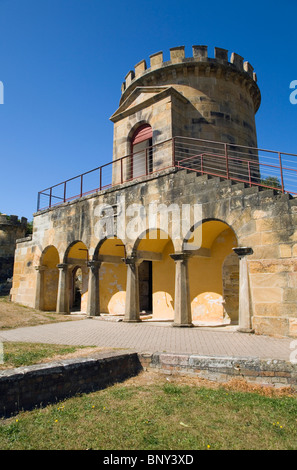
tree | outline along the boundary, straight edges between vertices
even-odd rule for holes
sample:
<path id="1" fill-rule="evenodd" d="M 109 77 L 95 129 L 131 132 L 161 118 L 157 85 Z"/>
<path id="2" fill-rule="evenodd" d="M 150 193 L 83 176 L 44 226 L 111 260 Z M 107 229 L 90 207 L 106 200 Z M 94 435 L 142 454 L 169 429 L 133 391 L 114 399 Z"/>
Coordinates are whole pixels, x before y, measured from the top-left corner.
<path id="1" fill-rule="evenodd" d="M 261 183 L 263 186 L 267 186 L 279 189 L 283 188 L 280 182 L 278 177 L 272 176 L 268 176 L 263 179 L 261 179 Z"/>

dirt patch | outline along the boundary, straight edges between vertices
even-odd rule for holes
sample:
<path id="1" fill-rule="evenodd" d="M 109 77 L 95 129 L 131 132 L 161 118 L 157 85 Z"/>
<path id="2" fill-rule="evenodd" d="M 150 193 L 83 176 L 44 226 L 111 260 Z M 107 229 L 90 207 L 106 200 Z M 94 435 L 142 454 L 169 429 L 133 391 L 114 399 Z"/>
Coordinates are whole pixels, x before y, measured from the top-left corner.
<path id="1" fill-rule="evenodd" d="M 81 318 L 69 315 L 64 315 L 53 312 L 43 312 L 18 304 L 9 301 L 8 297 L 0 297 L 0 330 L 16 328 L 20 327 L 33 326 L 43 324 L 59 322 L 80 320 Z"/>
<path id="2" fill-rule="evenodd" d="M 215 389 L 223 388 L 230 391 L 241 392 L 253 392 L 264 396 L 271 397 L 293 396 L 296 397 L 297 392 L 290 387 L 286 387 L 274 388 L 273 386 L 254 384 L 248 383 L 244 378 L 235 378 L 225 383 L 212 381 L 198 377 L 184 376 L 177 374 L 168 376 L 167 374 L 156 371 L 147 370 L 142 372 L 137 376 L 129 379 L 125 381 L 125 386 L 148 386 L 156 384 L 161 385 L 167 383 L 171 383 L 177 385 L 186 385 L 191 387 Z"/>

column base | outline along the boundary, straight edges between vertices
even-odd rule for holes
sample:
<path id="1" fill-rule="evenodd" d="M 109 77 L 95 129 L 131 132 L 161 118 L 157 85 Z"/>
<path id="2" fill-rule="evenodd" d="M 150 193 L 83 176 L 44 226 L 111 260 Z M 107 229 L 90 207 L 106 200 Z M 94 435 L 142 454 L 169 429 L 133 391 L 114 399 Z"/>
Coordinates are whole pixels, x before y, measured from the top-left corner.
<path id="1" fill-rule="evenodd" d="M 139 323 L 143 321 L 141 320 L 127 320 L 123 319 L 122 321 L 126 323 Z"/>
<path id="2" fill-rule="evenodd" d="M 172 325 L 170 326 L 175 327 L 183 327 L 181 328 L 185 327 L 186 328 L 193 327 L 195 326 L 191 323 L 187 324 L 184 324 L 172 323 Z"/>
<path id="3" fill-rule="evenodd" d="M 98 317 L 100 316 L 100 313 L 96 313 L 98 314 L 87 314 L 87 318 Z"/>
<path id="4" fill-rule="evenodd" d="M 239 327 L 236 331 L 243 333 L 254 333 L 254 330 L 249 328 L 241 328 Z"/>

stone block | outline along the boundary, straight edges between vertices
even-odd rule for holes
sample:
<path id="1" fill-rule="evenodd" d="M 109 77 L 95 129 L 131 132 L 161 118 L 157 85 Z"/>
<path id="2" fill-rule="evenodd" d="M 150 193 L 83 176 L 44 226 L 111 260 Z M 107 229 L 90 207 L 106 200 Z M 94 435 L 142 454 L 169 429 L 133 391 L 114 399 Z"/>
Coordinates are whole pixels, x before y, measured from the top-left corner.
<path id="1" fill-rule="evenodd" d="M 150 57 L 150 67 L 153 69 L 161 67 L 163 62 L 163 52 L 161 51 L 149 56 Z"/>
<path id="2" fill-rule="evenodd" d="M 144 59 L 137 64 L 135 66 L 135 76 L 136 78 L 140 75 L 144 73 L 147 67 L 146 65 L 146 61 Z"/>
<path id="3" fill-rule="evenodd" d="M 275 303 L 280 303 L 282 302 L 283 290 L 282 288 L 268 287 L 253 287 L 252 290 L 252 297 L 254 302 L 257 303 L 261 302 L 268 303 L 266 302 Z"/>
<path id="4" fill-rule="evenodd" d="M 207 59 L 208 55 L 208 46 L 202 45 L 194 45 L 196 46 L 192 46 L 193 53 L 193 57 L 199 59 Z"/>
<path id="5" fill-rule="evenodd" d="M 185 57 L 185 46 L 179 46 L 170 49 L 170 60 L 175 63 L 176 62 L 181 62 Z"/>
<path id="6" fill-rule="evenodd" d="M 240 70 L 243 70 L 243 62 L 244 58 L 239 55 L 233 52 L 231 55 L 231 57 L 230 62 Z"/>
<path id="7" fill-rule="evenodd" d="M 290 245 L 280 244 L 279 246 L 280 254 L 281 258 L 291 258 L 292 254 L 292 249 Z"/>
<path id="8" fill-rule="evenodd" d="M 216 47 L 215 48 L 215 58 L 219 60 L 228 61 L 228 50 Z"/>

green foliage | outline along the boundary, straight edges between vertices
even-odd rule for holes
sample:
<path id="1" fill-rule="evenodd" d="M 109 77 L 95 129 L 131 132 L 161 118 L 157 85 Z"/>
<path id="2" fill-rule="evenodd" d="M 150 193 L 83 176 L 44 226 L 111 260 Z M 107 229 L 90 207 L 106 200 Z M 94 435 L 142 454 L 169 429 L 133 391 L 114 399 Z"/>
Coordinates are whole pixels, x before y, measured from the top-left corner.
<path id="1" fill-rule="evenodd" d="M 263 184 L 263 186 L 273 187 L 274 188 L 281 189 L 281 184 L 278 178 L 273 176 L 268 176 L 263 179 L 261 179 L 261 184 Z"/>
<path id="2" fill-rule="evenodd" d="M 33 221 L 31 221 L 27 223 L 26 236 L 27 236 L 33 233 Z"/>

